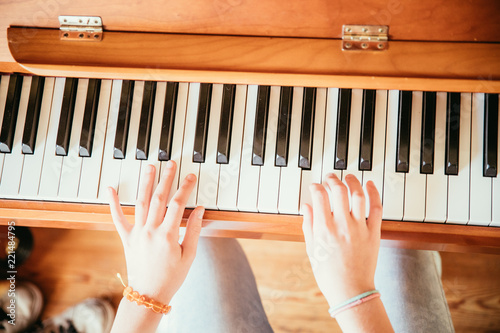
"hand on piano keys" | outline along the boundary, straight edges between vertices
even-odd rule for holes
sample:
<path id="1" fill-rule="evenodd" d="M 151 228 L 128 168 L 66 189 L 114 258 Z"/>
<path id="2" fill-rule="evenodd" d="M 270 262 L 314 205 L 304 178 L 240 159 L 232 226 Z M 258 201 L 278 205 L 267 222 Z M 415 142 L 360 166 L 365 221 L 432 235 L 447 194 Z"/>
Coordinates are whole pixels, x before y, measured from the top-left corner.
<path id="1" fill-rule="evenodd" d="M 191 212 L 183 241 L 179 245 L 179 232 L 181 221 L 187 201 L 196 184 L 196 178 L 195 174 L 189 174 L 183 181 L 170 202 L 169 209 L 166 208 L 169 195 L 176 172 L 176 162 L 168 161 L 160 179 L 159 184 L 154 191 L 157 171 L 153 165 L 148 165 L 143 172 L 136 205 L 135 221 L 134 225 L 130 224 L 123 214 L 117 193 L 113 188 L 109 187 L 110 205 L 113 221 L 120 236 L 124 248 L 128 278 L 128 285 L 140 294 L 145 295 L 167 306 L 184 281 L 195 257 L 204 211 L 204 207 L 198 207 Z M 113 329 L 120 332 L 125 331 L 154 331 L 163 315 L 157 314 L 144 322 L 135 305 L 123 299 Z M 151 310 L 145 309 L 146 314 L 154 314 Z M 130 325 L 137 325 L 137 329 L 131 329 Z"/>
<path id="2" fill-rule="evenodd" d="M 168 159 L 175 161 L 179 167 L 173 181 L 175 190 L 186 174 L 193 173 L 199 178 L 187 206 L 203 205 L 208 209 L 286 214 L 299 214 L 301 205 L 310 202 L 309 185 L 320 182 L 331 171 L 342 179 L 350 172 L 364 184 L 372 180 L 381 194 L 384 205 L 383 219 L 387 220 L 437 222 L 500 226 L 500 178 L 498 174 L 498 94 L 402 91 L 193 83 L 58 78 L 12 75 L 2 75 L 0 86 L 0 198 L 92 203 L 106 203 L 108 185 L 117 189 L 121 203 L 135 204 L 142 170 L 148 164 L 155 164 L 157 181 Z"/>
<path id="3" fill-rule="evenodd" d="M 353 174 L 345 177 L 346 185 L 334 174 L 328 174 L 323 184 L 314 184 L 309 187 L 312 197 L 312 205 L 304 204 L 303 209 L 304 216 L 303 229 L 307 252 L 311 262 L 314 275 L 322 292 L 332 307 L 347 299 L 367 291 L 374 289 L 374 279 L 380 241 L 380 233 L 382 217 L 382 206 L 380 196 L 373 182 L 369 181 L 366 186 L 367 200 L 359 180 Z M 365 208 L 369 201 L 370 213 L 366 219 Z"/>
<path id="4" fill-rule="evenodd" d="M 313 184 L 309 187 L 312 198 L 312 205 L 304 204 L 303 208 L 304 216 L 303 229 L 307 253 L 311 263 L 314 276 L 321 291 L 332 309 L 357 296 L 367 292 L 375 290 L 375 272 L 380 244 L 382 215 L 382 205 L 380 196 L 373 182 L 369 180 L 366 185 L 367 199 L 360 181 L 354 176 L 350 174 L 345 177 L 346 186 L 335 174 L 331 173 L 326 176 L 323 185 Z M 392 326 L 380 298 L 376 298 L 354 311 L 345 311 L 336 318 L 343 331 L 367 331 L 365 325 L 370 325 L 370 330 L 385 332 L 393 332 Z M 368 203 L 370 213 L 367 219 L 365 209 Z"/>

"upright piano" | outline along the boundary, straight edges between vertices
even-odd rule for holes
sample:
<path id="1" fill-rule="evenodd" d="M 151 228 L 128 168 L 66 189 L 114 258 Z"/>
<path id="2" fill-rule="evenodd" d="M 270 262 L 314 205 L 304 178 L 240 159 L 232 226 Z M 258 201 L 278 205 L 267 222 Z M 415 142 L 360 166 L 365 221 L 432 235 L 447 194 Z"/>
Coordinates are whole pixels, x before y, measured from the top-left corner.
<path id="1" fill-rule="evenodd" d="M 108 230 L 114 229 L 107 205 L 106 187 L 115 186 L 131 223 L 142 169 L 146 164 L 155 164 L 158 174 L 170 159 L 179 165 L 172 194 L 183 177 L 191 172 L 198 176 L 197 188 L 189 199 L 189 207 L 206 206 L 203 234 L 211 236 L 302 240 L 300 205 L 310 201 L 308 184 L 320 182 L 330 171 L 342 178 L 351 172 L 363 183 L 374 180 L 384 203 L 382 234 L 384 245 L 428 249 L 500 253 L 499 99 L 500 80 L 500 3 L 495 1 L 318 0 L 310 1 L 290 0 L 122 1 L 21 0 L 0 4 L 0 224 L 15 220 L 17 225 Z"/>

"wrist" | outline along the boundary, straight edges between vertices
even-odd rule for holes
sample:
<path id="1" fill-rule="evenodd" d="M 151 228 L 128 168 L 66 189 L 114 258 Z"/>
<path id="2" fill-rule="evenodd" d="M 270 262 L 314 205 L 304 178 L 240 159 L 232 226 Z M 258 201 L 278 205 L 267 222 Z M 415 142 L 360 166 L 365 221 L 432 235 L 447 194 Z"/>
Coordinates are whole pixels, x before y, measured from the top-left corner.
<path id="1" fill-rule="evenodd" d="M 168 314 L 171 308 L 169 305 L 171 299 L 173 295 L 167 297 L 168 293 L 150 292 L 144 292 L 144 289 L 139 286 L 139 289 L 134 290 L 134 289 L 131 285 L 127 286 L 123 281 L 119 272 L 117 275 L 121 282 L 124 287 L 123 294 L 123 298 L 128 301 L 132 303 L 136 302 L 138 306 L 143 306 L 148 309 L 156 313 L 164 314 Z M 156 290 L 158 291 L 160 289 L 153 289 L 153 291 Z"/>
<path id="2" fill-rule="evenodd" d="M 352 298 L 356 296 L 375 289 L 374 283 L 368 283 L 366 284 L 361 284 L 345 285 L 345 287 L 341 289 L 338 289 L 329 295 L 324 295 L 331 309 L 332 308 L 347 300 Z"/>
<path id="3" fill-rule="evenodd" d="M 147 283 L 143 282 L 147 279 L 129 279 L 128 284 L 133 290 L 138 292 L 139 294 L 155 300 L 160 302 L 164 304 L 169 304 L 174 295 L 177 291 L 172 290 L 166 286 L 165 286 L 163 281 L 161 284 L 157 283 Z M 127 286 L 122 282 L 125 288 Z"/>

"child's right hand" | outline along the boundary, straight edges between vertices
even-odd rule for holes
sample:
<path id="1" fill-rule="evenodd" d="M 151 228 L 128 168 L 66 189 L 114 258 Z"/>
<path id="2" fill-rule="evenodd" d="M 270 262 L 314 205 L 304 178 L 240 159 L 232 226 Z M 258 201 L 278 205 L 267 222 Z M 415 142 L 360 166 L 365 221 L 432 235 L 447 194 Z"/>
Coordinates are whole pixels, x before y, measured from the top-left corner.
<path id="1" fill-rule="evenodd" d="M 315 184 L 310 186 L 312 198 L 312 207 L 306 204 L 302 207 L 304 216 L 303 225 L 307 253 L 318 285 L 331 307 L 362 293 L 374 289 L 374 278 L 380 242 L 382 210 L 380 196 L 373 182 L 368 182 L 366 186 L 370 204 L 369 218 L 365 219 L 365 197 L 361 184 L 355 176 L 347 175 L 345 179 L 350 191 L 352 209 L 349 209 L 349 193 L 347 187 L 333 174 L 328 174 L 323 185 Z"/>

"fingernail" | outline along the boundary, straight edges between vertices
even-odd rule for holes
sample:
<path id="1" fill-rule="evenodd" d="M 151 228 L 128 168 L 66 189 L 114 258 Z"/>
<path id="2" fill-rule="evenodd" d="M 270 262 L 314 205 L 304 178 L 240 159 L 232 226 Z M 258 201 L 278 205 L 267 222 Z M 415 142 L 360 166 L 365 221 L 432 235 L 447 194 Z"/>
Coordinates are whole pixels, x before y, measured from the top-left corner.
<path id="1" fill-rule="evenodd" d="M 109 187 L 107 188 L 109 196 L 112 196 L 113 194 L 113 190 L 115 190 L 111 187 Z"/>
<path id="2" fill-rule="evenodd" d="M 168 160 L 170 161 L 167 161 L 166 166 L 168 168 L 173 168 L 174 166 L 174 162 L 173 164 L 172 160 Z"/>
<path id="3" fill-rule="evenodd" d="M 148 173 L 153 173 L 155 170 L 154 166 L 152 165 L 148 165 L 147 170 Z"/>
<path id="4" fill-rule="evenodd" d="M 334 173 L 329 173 L 327 176 L 327 177 L 334 178 L 338 179 L 338 176 Z"/>
<path id="5" fill-rule="evenodd" d="M 197 216 L 200 219 L 202 219 L 205 211 L 205 209 L 206 208 L 202 207 L 198 209 Z"/>
<path id="6" fill-rule="evenodd" d="M 320 185 L 318 184 L 314 183 L 309 185 L 309 190 L 312 192 L 317 190 L 317 189 L 316 185 Z"/>
<path id="7" fill-rule="evenodd" d="M 191 174 L 187 175 L 186 179 L 190 181 L 194 181 L 196 180 L 196 176 L 194 174 Z"/>

